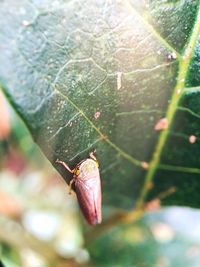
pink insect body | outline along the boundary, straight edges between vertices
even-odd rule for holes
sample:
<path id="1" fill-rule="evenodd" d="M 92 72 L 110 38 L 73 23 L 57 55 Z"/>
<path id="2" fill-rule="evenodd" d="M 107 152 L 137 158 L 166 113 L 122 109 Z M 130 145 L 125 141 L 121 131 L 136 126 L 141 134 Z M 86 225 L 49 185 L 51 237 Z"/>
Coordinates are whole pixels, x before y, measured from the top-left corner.
<path id="1" fill-rule="evenodd" d="M 58 160 L 56 162 L 60 163 L 72 173 L 73 173 L 73 178 L 70 183 L 70 188 L 73 182 L 74 184 L 77 197 L 80 207 L 85 218 L 89 224 L 93 225 L 101 223 L 102 219 L 101 202 L 102 202 L 101 195 L 101 183 L 99 170 L 98 165 L 96 158 L 93 153 L 90 153 L 90 158 L 84 160 L 77 164 L 75 168 L 71 170 L 66 163 Z"/>
<path id="2" fill-rule="evenodd" d="M 86 159 L 86 160 L 82 162 L 79 166 L 80 174 L 74 178 L 76 194 L 77 194 L 78 201 L 82 211 L 88 223 L 93 225 L 96 224 L 101 223 L 102 218 L 101 209 L 101 184 L 98 166 L 96 162 L 92 159 Z"/>

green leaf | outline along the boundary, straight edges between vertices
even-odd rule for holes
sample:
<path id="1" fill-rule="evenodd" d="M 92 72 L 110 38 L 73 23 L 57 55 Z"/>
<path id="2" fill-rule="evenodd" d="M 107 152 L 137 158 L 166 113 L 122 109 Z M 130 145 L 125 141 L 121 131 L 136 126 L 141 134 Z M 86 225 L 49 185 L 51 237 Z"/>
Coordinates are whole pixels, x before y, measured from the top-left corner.
<path id="1" fill-rule="evenodd" d="M 199 1 L 136 1 L 78 1 L 74 0 L 68 1 L 29 1 L 25 0 L 19 1 L 0 1 L 0 78 L 1 84 L 13 105 L 27 125 L 34 139 L 54 166 L 56 158 L 66 161 L 72 168 L 96 148 L 100 165 L 103 188 L 103 200 L 105 204 L 124 208 L 141 207 L 146 199 L 162 198 L 164 203 L 199 207 L 200 145 L 200 99 L 199 94 L 200 90 L 199 45 L 200 20 Z M 154 127 L 161 118 L 165 118 L 167 129 L 158 131 Z M 55 166 L 63 175 L 69 182 L 69 176 L 59 166 Z"/>

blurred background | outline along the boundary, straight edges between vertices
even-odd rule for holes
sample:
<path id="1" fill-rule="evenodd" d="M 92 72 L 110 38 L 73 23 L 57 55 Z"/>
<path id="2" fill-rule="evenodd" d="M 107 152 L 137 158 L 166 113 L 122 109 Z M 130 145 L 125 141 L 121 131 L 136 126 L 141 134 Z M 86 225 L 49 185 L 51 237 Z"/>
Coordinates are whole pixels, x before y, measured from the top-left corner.
<path id="1" fill-rule="evenodd" d="M 83 249 L 83 240 L 79 215 L 76 200 L 74 196 L 68 194 L 67 186 L 60 176 L 42 154 L 38 147 L 34 143 L 28 131 L 23 123 L 12 109 L 0 91 L 0 253 L 6 266 L 57 266 L 54 261 L 63 261 L 60 259 L 68 258 L 69 265 L 65 264 L 64 266 L 72 266 L 71 258 L 75 259 L 75 262 L 79 263 L 88 260 L 88 252 Z"/>
<path id="2" fill-rule="evenodd" d="M 119 267 L 123 266 L 150 267 L 166 267 L 171 266 L 200 267 L 200 211 L 192 209 L 175 207 L 149 212 L 139 221 L 130 225 L 117 226 L 95 238 L 85 245 L 85 235 L 94 229 L 86 225 L 78 209 L 75 195 L 69 195 L 65 182 L 45 158 L 33 141 L 28 131 L 23 123 L 12 109 L 0 90 L 0 255 L 5 267 L 41 267 L 94 266 Z"/>

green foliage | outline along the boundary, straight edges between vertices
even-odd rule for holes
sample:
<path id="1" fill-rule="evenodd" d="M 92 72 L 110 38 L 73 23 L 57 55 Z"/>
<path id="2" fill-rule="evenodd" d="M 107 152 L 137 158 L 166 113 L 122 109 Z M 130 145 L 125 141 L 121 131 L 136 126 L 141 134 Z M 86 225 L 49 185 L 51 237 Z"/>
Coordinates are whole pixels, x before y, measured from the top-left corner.
<path id="1" fill-rule="evenodd" d="M 43 2 L 15 1 L 10 0 L 0 2 L 1 17 L 0 21 L 1 27 L 0 80 L 5 91 L 13 105 L 25 122 L 36 142 L 53 165 L 56 159 L 64 160 L 73 166 L 88 155 L 90 151 L 96 149 L 101 168 L 103 184 L 103 203 L 124 208 L 141 207 L 145 199 L 165 196 L 164 203 L 199 207 L 199 150 L 199 120 L 200 116 L 199 101 L 199 43 L 200 21 L 199 1 L 142 1 L 117 1 L 113 3 L 106 1 L 47 1 Z M 162 117 L 166 117 L 166 130 L 156 131 L 155 126 Z M 66 173 L 56 166 L 65 178 Z M 153 182 L 153 189 L 149 190 Z"/>

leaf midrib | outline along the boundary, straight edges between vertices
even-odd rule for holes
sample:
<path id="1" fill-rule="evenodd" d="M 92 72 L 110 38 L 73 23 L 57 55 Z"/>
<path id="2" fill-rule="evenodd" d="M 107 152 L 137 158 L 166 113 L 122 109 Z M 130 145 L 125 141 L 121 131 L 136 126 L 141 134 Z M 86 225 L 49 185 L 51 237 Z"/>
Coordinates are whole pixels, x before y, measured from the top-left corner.
<path id="1" fill-rule="evenodd" d="M 167 112 L 167 116 L 169 123 L 169 128 L 172 123 L 174 115 L 177 109 L 178 103 L 181 97 L 185 92 L 184 88 L 185 86 L 185 79 L 187 74 L 187 70 L 190 63 L 192 54 L 199 32 L 200 23 L 197 22 L 200 21 L 200 11 L 198 10 L 197 17 L 195 25 L 194 30 L 184 52 L 182 56 L 163 38 L 159 34 L 149 23 L 146 18 L 141 16 L 130 3 L 131 2 L 126 1 L 136 15 L 138 15 L 147 27 L 152 34 L 167 48 L 171 51 L 175 52 L 179 61 L 180 72 L 177 80 L 177 84 L 174 89 L 174 93 L 170 104 Z M 194 168 L 187 168 L 180 166 L 173 166 L 164 164 L 160 164 L 160 157 L 168 135 L 168 130 L 161 133 L 157 144 L 155 150 L 153 157 L 149 165 L 149 168 L 145 179 L 145 183 L 139 199 L 137 206 L 141 206 L 149 189 L 149 184 L 152 180 L 154 176 L 155 172 L 157 168 L 171 171 L 175 171 L 193 173 L 199 173 L 200 169 Z M 57 89 L 55 89 L 61 96 L 73 106 L 76 110 L 80 112 L 83 118 L 89 123 L 92 128 L 94 128 L 101 138 L 117 151 L 121 156 L 136 166 L 143 168 L 142 165 L 143 162 L 135 158 L 127 153 L 122 149 L 115 144 L 97 128 L 94 124 L 86 115 L 83 111 L 79 109 L 73 101 L 67 96 L 63 94 Z M 181 89 L 181 93 L 177 96 L 176 91 Z"/>
<path id="2" fill-rule="evenodd" d="M 150 160 L 149 168 L 146 175 L 145 180 L 144 186 L 139 197 L 136 205 L 136 209 L 141 209 L 145 200 L 145 198 L 149 190 L 149 186 L 153 179 L 158 168 L 168 170 L 173 170 L 173 166 L 169 166 L 164 164 L 160 164 L 161 155 L 164 147 L 168 138 L 169 130 L 174 120 L 175 114 L 178 108 L 179 102 L 185 92 L 185 83 L 188 72 L 188 68 L 190 64 L 195 46 L 200 33 L 200 7 L 199 5 L 197 15 L 192 34 L 191 35 L 183 53 L 181 57 L 178 58 L 179 62 L 179 72 L 176 85 L 174 89 L 172 97 L 166 113 L 166 117 L 168 121 L 168 128 L 162 131 L 160 135 L 151 161 Z M 179 170 L 183 170 L 183 167 L 179 167 L 177 166 Z M 185 171 L 188 170 L 188 168 L 185 168 Z"/>
<path id="3" fill-rule="evenodd" d="M 177 84 L 175 88 L 171 103 L 168 108 L 167 116 L 169 123 L 169 129 L 173 119 L 175 113 L 177 109 L 178 103 L 182 95 L 185 91 L 185 78 L 187 73 L 187 69 L 191 59 L 193 49 L 195 45 L 199 30 L 198 19 L 196 21 L 194 30 L 184 52 L 182 56 L 161 37 L 148 22 L 142 17 L 140 15 L 129 3 L 129 5 L 134 12 L 140 17 L 152 33 L 154 35 L 169 49 L 175 52 L 179 61 L 180 71 L 177 81 Z M 199 173 L 200 169 L 180 166 L 176 166 L 164 164 L 159 164 L 162 151 L 169 132 L 168 130 L 162 132 L 159 139 L 154 152 L 153 159 L 150 161 L 148 171 L 145 179 L 145 183 L 143 189 L 139 198 L 138 203 L 142 203 L 149 189 L 149 184 L 153 178 L 155 172 L 157 168 L 161 169 L 165 169 L 169 171 L 174 171 L 193 173 Z M 105 134 L 100 131 L 80 108 L 67 96 L 62 93 L 56 88 L 54 82 L 53 87 L 58 94 L 59 94 L 77 110 L 97 133 L 99 134 L 100 138 L 106 142 L 118 152 L 122 157 L 126 159 L 137 167 L 144 168 L 143 165 L 144 162 L 137 159 L 127 153 L 111 141 Z M 177 98 L 176 90 L 181 90 L 181 92 Z M 199 10 L 198 14 L 197 18 L 199 18 Z M 141 207 L 141 204 L 136 205 Z"/>

